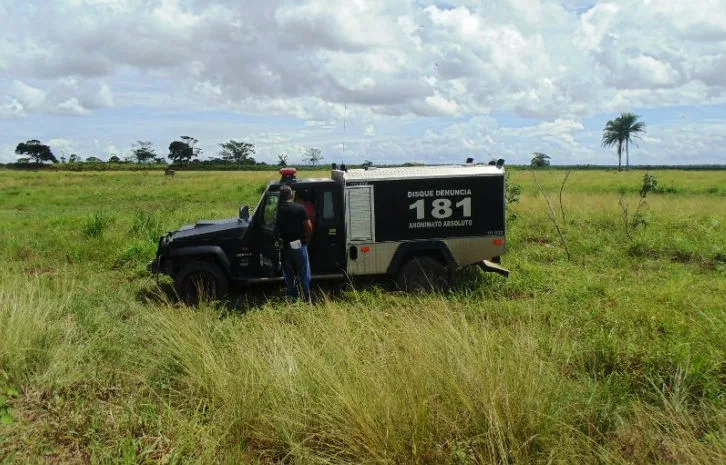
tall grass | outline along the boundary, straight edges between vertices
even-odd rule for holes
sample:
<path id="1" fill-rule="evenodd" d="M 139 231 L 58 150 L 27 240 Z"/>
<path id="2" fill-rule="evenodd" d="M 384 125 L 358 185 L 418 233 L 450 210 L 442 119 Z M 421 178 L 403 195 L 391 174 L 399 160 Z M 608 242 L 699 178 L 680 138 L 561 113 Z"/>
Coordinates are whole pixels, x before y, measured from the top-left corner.
<path id="1" fill-rule="evenodd" d="M 86 237 L 91 238 L 97 238 L 101 236 L 105 230 L 109 228 L 113 223 L 115 219 L 112 215 L 102 210 L 97 210 L 88 216 L 83 230 Z"/>
<path id="2" fill-rule="evenodd" d="M 37 378 L 51 379 L 64 369 L 65 364 L 72 363 L 78 339 L 78 328 L 72 316 L 68 311 L 70 302 L 67 293 L 59 295 L 48 291 L 40 280 L 0 273 L 0 280 L 0 349 L 0 370 L 9 375 L 7 381 L 11 383 L 21 385 Z"/>
<path id="3" fill-rule="evenodd" d="M 161 219 L 157 212 L 150 212 L 142 210 L 137 210 L 134 215 L 133 224 L 131 231 L 132 233 L 141 239 L 156 245 L 159 238 L 164 231 Z"/>
<path id="4" fill-rule="evenodd" d="M 255 452 L 275 461 L 294 457 L 318 463 L 438 461 L 451 462 L 462 453 L 473 462 L 524 463 L 554 452 L 551 446 L 568 439 L 589 448 L 570 427 L 566 411 L 571 386 L 561 382 L 556 366 L 540 358 L 536 341 L 510 331 L 495 331 L 487 325 L 468 322 L 464 314 L 436 298 L 415 309 L 399 303 L 383 311 L 373 311 L 365 306 L 326 304 L 309 311 L 301 308 L 274 309 L 238 322 L 228 322 L 203 311 L 180 319 L 177 313 L 161 312 L 148 315 L 149 325 L 160 335 L 154 359 L 173 363 L 181 372 L 185 391 L 217 413 L 213 418 L 227 434 L 226 442 L 249 444 Z M 562 458 L 573 451 L 562 450 Z"/>

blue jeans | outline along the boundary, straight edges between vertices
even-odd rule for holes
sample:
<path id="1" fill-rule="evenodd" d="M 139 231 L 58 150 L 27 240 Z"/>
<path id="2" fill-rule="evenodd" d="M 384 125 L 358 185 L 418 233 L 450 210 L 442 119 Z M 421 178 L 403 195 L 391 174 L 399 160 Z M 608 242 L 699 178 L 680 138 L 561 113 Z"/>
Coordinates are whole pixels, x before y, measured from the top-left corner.
<path id="1" fill-rule="evenodd" d="M 288 297 L 298 298 L 298 290 L 296 284 L 296 277 L 302 289 L 305 301 L 310 301 L 310 289 L 311 273 L 307 246 L 303 245 L 298 249 L 293 249 L 285 248 L 282 252 L 282 269 L 287 291 Z"/>

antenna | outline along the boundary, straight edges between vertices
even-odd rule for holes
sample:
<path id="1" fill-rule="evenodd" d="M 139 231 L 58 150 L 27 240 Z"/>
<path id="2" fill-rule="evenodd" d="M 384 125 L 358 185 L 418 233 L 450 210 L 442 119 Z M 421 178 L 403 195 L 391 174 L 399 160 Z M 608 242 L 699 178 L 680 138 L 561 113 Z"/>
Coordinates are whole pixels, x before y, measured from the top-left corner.
<path id="1" fill-rule="evenodd" d="M 347 104 L 344 104 L 344 134 L 342 146 L 342 157 L 344 160 L 345 156 L 345 142 L 346 138 L 347 122 Z"/>

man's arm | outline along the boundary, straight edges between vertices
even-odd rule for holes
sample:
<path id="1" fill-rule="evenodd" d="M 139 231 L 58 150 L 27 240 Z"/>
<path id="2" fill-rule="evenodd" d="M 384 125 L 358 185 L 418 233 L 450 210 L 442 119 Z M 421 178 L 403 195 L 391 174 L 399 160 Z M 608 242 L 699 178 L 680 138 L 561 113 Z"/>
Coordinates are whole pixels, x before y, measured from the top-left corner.
<path id="1" fill-rule="evenodd" d="M 310 244 L 310 243 L 312 236 L 313 228 L 310 219 L 305 219 L 303 223 L 304 235 L 304 240 L 305 244 Z"/>

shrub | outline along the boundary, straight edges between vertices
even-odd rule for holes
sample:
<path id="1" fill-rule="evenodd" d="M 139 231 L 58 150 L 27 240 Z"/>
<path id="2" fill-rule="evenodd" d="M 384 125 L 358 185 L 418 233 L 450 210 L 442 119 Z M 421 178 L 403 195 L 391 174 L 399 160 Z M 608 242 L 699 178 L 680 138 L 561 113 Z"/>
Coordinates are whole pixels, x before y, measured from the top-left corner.
<path id="1" fill-rule="evenodd" d="M 149 212 L 142 210 L 137 210 L 135 213 L 132 229 L 132 233 L 141 239 L 143 239 L 155 243 L 163 233 L 164 229 L 161 220 L 156 212 Z"/>
<path id="2" fill-rule="evenodd" d="M 87 238 L 99 238 L 103 233 L 116 219 L 110 214 L 102 210 L 98 210 L 87 217 L 83 230 L 84 233 Z"/>

